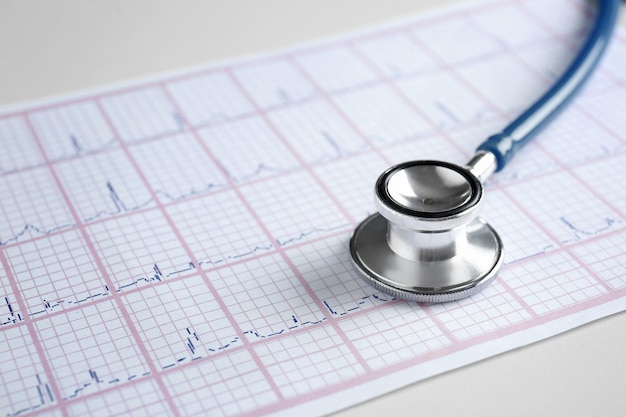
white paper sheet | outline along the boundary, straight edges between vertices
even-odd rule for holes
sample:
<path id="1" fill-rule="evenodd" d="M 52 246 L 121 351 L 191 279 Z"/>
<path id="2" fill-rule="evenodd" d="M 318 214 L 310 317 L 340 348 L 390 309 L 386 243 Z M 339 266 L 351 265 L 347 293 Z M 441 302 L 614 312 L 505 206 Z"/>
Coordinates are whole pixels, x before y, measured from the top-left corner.
<path id="1" fill-rule="evenodd" d="M 391 299 L 361 282 L 351 267 L 346 246 L 354 226 L 373 210 L 372 186 L 379 173 L 391 164 L 409 159 L 436 158 L 464 164 L 484 138 L 501 128 L 544 91 L 574 53 L 589 19 L 584 4 L 566 0 L 482 2 L 291 50 L 1 112 L 0 117 L 0 340 L 3 354 L 0 378 L 0 415 L 214 415 L 218 416 L 321 415 L 410 383 L 537 340 L 626 308 L 626 118 L 626 36 L 618 33 L 600 70 L 575 104 L 508 167 L 488 181 L 483 216 L 499 230 L 506 248 L 505 266 L 493 286 L 467 300 L 439 305 L 419 305 Z"/>

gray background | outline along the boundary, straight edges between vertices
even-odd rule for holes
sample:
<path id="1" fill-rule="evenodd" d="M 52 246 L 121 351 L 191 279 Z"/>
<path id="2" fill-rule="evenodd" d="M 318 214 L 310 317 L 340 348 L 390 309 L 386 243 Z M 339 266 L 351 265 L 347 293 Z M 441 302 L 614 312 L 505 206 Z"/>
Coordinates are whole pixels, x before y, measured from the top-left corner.
<path id="1" fill-rule="evenodd" d="M 71 1 L 67 0 L 37 1 L 0 0 L 0 106 L 92 88 L 224 59 L 260 53 L 339 34 L 458 2 L 451 0 L 349 0 L 179 1 Z M 549 339 L 421 382 L 338 413 L 336 417 L 399 416 L 460 416 L 467 415 L 502 416 L 555 416 L 626 415 L 626 336 L 626 313 L 620 313 Z M 622 13 L 621 24 L 626 28 L 626 16 Z"/>

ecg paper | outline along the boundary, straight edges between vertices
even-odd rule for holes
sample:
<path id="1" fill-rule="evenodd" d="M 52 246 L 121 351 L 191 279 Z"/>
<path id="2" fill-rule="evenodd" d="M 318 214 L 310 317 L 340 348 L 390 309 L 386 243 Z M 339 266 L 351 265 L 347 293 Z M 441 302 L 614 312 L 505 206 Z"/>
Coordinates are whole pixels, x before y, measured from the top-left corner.
<path id="1" fill-rule="evenodd" d="M 6 110 L 0 114 L 0 416 L 83 415 L 210 416 L 323 415 L 427 377 L 529 343 L 626 308 L 626 74 L 626 36 L 618 33 L 600 70 L 572 107 L 502 172 L 488 180 L 483 215 L 500 231 L 506 250 L 505 265 L 493 285 L 469 299 L 437 305 L 408 303 L 378 293 L 358 278 L 349 261 L 348 241 L 355 225 L 374 210 L 372 199 L 374 179 L 389 165 L 409 159 L 435 158 L 464 164 L 482 139 L 499 129 L 542 93 L 576 51 L 590 18 L 585 4 L 574 1 L 508 1 L 472 4 L 283 52 L 183 72 L 126 86 Z"/>

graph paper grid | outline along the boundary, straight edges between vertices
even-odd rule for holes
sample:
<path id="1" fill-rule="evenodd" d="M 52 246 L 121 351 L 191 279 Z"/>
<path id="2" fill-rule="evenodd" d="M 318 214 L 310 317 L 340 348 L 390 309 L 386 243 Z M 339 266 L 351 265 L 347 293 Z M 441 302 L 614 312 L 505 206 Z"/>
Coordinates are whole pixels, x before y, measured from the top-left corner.
<path id="1" fill-rule="evenodd" d="M 4 110 L 0 119 L 0 416 L 132 415 L 137 416 L 320 416 L 427 377 L 555 334 L 626 308 L 626 79 L 626 34 L 618 32 L 599 70 L 578 100 L 507 168 L 487 181 L 483 215 L 500 231 L 506 251 L 504 268 L 492 285 L 470 299 L 435 305 L 408 303 L 377 292 L 359 279 L 349 260 L 348 241 L 355 225 L 373 212 L 373 184 L 382 169 L 404 160 L 436 158 L 464 164 L 483 139 L 504 126 L 545 90 L 574 55 L 588 27 L 591 11 L 579 0 L 504 0 L 463 6 L 307 46 L 140 81 L 130 85 Z"/>

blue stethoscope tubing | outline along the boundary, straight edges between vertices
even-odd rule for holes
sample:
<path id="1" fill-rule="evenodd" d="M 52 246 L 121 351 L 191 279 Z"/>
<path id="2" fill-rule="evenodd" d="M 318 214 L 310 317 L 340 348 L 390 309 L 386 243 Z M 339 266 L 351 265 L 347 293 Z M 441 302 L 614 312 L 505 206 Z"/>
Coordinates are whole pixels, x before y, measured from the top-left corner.
<path id="1" fill-rule="evenodd" d="M 464 166 L 441 161 L 423 160 L 408 161 L 391 167 L 382 173 L 376 182 L 374 202 L 378 211 L 365 219 L 356 227 L 350 242 L 351 259 L 360 277 L 380 291 L 401 299 L 428 303 L 452 301 L 471 296 L 486 287 L 496 276 L 503 263 L 503 243 L 494 228 L 478 216 L 483 194 L 483 182 L 495 171 L 501 170 L 523 146 L 529 142 L 562 111 L 580 90 L 594 70 L 607 47 L 617 19 L 619 0 L 599 0 L 594 22 L 578 54 L 563 74 L 545 94 L 501 132 L 490 137 L 479 146 L 473 158 Z"/>
<path id="2" fill-rule="evenodd" d="M 609 43 L 616 22 L 619 9 L 619 0 L 598 0 L 596 16 L 593 26 L 585 42 L 577 55 L 564 73 L 543 96 L 500 132 L 490 137 L 478 146 L 477 151 L 489 151 L 496 157 L 497 166 L 496 171 L 500 171 L 524 145 L 528 143 L 564 109 L 581 89 L 595 69 Z"/>

